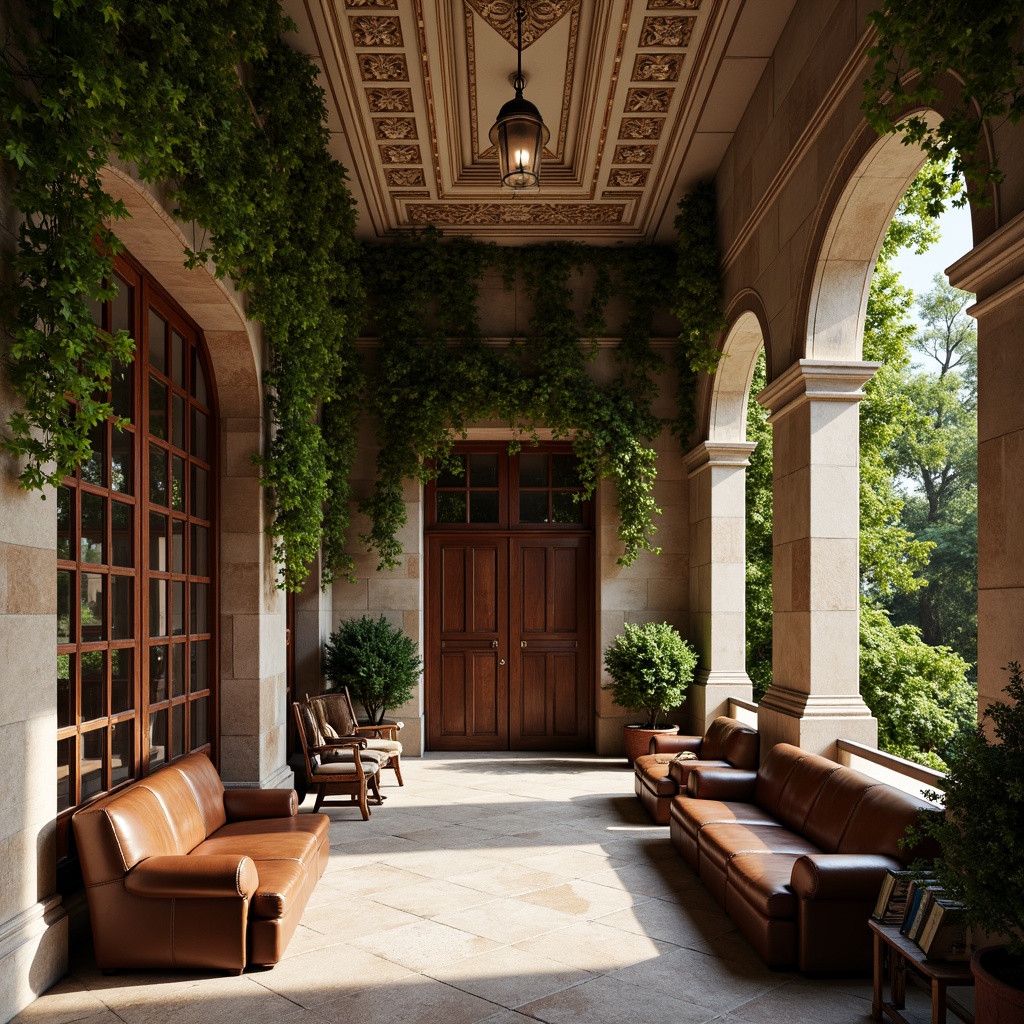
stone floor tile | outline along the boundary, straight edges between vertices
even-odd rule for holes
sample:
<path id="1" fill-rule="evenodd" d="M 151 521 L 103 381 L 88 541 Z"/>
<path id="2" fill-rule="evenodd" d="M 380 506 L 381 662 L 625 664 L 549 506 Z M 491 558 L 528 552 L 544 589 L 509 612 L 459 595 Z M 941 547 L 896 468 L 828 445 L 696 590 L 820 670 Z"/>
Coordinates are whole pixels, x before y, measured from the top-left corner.
<path id="1" fill-rule="evenodd" d="M 546 907 L 577 918 L 595 920 L 655 898 L 574 878 L 560 885 L 524 894 L 519 898 L 540 907 Z"/>
<path id="2" fill-rule="evenodd" d="M 618 912 L 612 913 L 600 919 L 602 924 L 640 935 L 645 935 L 677 945 L 691 947 L 733 930 L 735 926 L 723 911 L 716 906 L 708 908 L 700 907 L 696 909 L 678 902 L 654 898 L 648 901 Z"/>
<path id="3" fill-rule="evenodd" d="M 443 879 L 428 878 L 420 882 L 376 893 L 372 898 L 375 902 L 422 918 L 431 919 L 441 914 L 485 903 L 494 899 L 492 894 L 452 883 Z"/>
<path id="4" fill-rule="evenodd" d="M 596 977 L 592 972 L 566 966 L 555 960 L 516 947 L 503 947 L 491 952 L 467 959 L 455 964 L 427 972 L 431 977 L 505 1007 L 513 1008 Z"/>
<path id="5" fill-rule="evenodd" d="M 656 957 L 673 947 L 666 943 L 644 936 L 621 932 L 592 921 L 583 921 L 551 933 L 517 943 L 517 947 L 561 962 L 573 967 L 598 973 L 607 973 L 626 966 Z"/>
<path id="6" fill-rule="evenodd" d="M 422 971 L 446 965 L 497 948 L 501 943 L 432 921 L 422 921 L 380 934 L 369 934 L 353 940 L 352 944 L 415 971 Z"/>
<path id="7" fill-rule="evenodd" d="M 518 895 L 559 884 L 565 881 L 564 877 L 552 873 L 524 868 L 514 863 L 501 863 L 456 874 L 451 874 L 447 880 L 499 896 Z"/>
<path id="8" fill-rule="evenodd" d="M 325 874 L 317 887 L 325 885 L 335 890 L 342 895 L 369 896 L 375 893 L 422 881 L 428 876 L 385 863 L 363 864 L 346 869 L 339 867 L 329 874 Z"/>
<path id="9" fill-rule="evenodd" d="M 435 917 L 435 921 L 506 944 L 510 944 L 560 929 L 575 923 L 575 918 L 558 910 L 544 907 L 514 897 L 496 900 L 468 908 L 449 912 Z"/>
<path id="10" fill-rule="evenodd" d="M 829 981 L 813 981 L 795 979 L 730 1011 L 732 1016 L 746 1024 L 774 1024 L 783 1020 L 790 1024 L 864 1024 L 870 1021 L 871 999 L 871 988 L 869 983 L 863 994 L 858 995 L 837 987 Z"/>
<path id="11" fill-rule="evenodd" d="M 586 876 L 587 881 L 653 896 L 662 896 L 694 888 L 700 884 L 685 863 L 680 859 L 676 861 L 660 861 L 654 864 L 635 864 L 606 867 Z"/>
<path id="12" fill-rule="evenodd" d="M 419 921 L 419 916 L 385 905 L 369 897 L 350 897 L 336 903 L 307 909 L 302 918 L 303 925 L 320 933 L 322 937 L 329 936 L 346 940 L 351 936 L 365 934 L 369 932 L 382 932 Z"/>
<path id="13" fill-rule="evenodd" d="M 341 995 L 336 999 L 319 1007 L 318 1011 L 329 1024 L 475 1024 L 493 1016 L 498 1009 L 493 1003 L 461 990 L 426 977 L 416 975 L 381 989 L 369 989 Z"/>

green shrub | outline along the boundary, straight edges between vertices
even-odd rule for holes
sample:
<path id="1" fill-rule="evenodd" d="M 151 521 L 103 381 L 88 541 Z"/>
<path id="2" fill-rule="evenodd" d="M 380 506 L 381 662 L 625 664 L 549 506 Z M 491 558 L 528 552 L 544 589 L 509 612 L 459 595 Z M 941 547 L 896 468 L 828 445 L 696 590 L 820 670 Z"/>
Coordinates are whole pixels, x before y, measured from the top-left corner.
<path id="1" fill-rule="evenodd" d="M 377 619 L 364 617 L 343 621 L 327 640 L 324 650 L 324 673 L 335 687 L 347 686 L 353 700 L 362 705 L 371 723 L 379 723 L 388 710 L 399 707 L 411 698 L 422 667 L 414 642 L 382 615 Z"/>
<path id="2" fill-rule="evenodd" d="M 645 727 L 656 728 L 659 715 L 679 705 L 684 698 L 698 660 L 695 652 L 672 625 L 664 623 L 624 624 L 624 634 L 619 635 L 605 652 L 605 666 L 613 681 L 603 688 L 609 690 L 615 703 L 628 710 L 643 710 L 647 716 Z"/>

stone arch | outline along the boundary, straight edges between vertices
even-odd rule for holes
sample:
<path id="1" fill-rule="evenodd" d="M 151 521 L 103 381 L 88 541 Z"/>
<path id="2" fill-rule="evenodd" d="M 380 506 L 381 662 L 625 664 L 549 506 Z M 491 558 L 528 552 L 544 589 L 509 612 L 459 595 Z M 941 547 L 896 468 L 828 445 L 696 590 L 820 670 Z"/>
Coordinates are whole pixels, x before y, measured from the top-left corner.
<path id="1" fill-rule="evenodd" d="M 743 292 L 734 306 L 722 346 L 723 357 L 711 381 L 708 440 L 714 442 L 745 441 L 746 414 L 750 386 L 758 353 L 762 347 L 768 348 L 769 331 L 763 307 L 754 292 Z"/>

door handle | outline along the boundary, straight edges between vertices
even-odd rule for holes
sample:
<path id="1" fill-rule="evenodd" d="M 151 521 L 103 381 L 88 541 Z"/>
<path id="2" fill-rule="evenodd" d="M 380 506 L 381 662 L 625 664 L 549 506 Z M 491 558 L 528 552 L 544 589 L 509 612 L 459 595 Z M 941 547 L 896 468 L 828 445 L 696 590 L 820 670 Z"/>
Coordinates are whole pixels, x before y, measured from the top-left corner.
<path id="1" fill-rule="evenodd" d="M 496 648 L 499 646 L 499 642 L 496 638 L 495 640 L 492 640 L 491 644 L 492 648 Z"/>
<path id="2" fill-rule="evenodd" d="M 529 643 L 525 640 L 521 640 L 521 648 L 527 648 L 528 644 Z"/>
<path id="3" fill-rule="evenodd" d="M 506 663 L 504 658 L 502 658 L 501 660 L 500 658 L 499 664 L 500 666 L 504 666 L 505 664 Z"/>

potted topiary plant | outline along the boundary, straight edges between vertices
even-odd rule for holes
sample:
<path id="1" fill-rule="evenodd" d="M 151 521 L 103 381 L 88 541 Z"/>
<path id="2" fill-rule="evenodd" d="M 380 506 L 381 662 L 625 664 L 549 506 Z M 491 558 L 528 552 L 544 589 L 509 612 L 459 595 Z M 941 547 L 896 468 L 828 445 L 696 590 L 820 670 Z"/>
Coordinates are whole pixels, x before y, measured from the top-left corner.
<path id="1" fill-rule="evenodd" d="M 1011 661 L 1006 692 L 1015 704 L 995 700 L 982 714 L 993 725 L 994 739 L 987 735 L 982 725 L 956 742 L 948 755 L 944 794 L 931 794 L 944 802 L 945 812 L 924 814 L 919 832 L 938 840 L 942 854 L 931 867 L 941 887 L 966 906 L 967 921 L 989 935 L 1006 937 L 1006 944 L 977 950 L 971 962 L 976 984 L 976 1019 L 979 1024 L 999 1024 L 1024 1021 L 1024 680 L 1019 663 Z"/>
<path id="2" fill-rule="evenodd" d="M 660 715 L 679 705 L 683 700 L 697 663 L 697 655 L 672 625 L 663 623 L 624 624 L 624 633 L 617 636 L 605 653 L 605 667 L 612 681 L 602 688 L 609 690 L 615 703 L 626 710 L 645 711 L 645 723 L 625 726 L 626 755 L 630 766 L 637 756 L 647 752 L 651 736 L 660 733 L 676 733 L 678 726 L 657 727 Z"/>
<path id="3" fill-rule="evenodd" d="M 371 724 L 381 723 L 387 711 L 401 706 L 412 697 L 422 666 L 413 641 L 398 627 L 394 626 L 382 615 L 377 620 L 368 616 L 343 621 L 327 640 L 324 650 L 324 673 L 334 686 L 347 686 L 352 700 L 362 705 Z"/>

